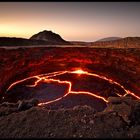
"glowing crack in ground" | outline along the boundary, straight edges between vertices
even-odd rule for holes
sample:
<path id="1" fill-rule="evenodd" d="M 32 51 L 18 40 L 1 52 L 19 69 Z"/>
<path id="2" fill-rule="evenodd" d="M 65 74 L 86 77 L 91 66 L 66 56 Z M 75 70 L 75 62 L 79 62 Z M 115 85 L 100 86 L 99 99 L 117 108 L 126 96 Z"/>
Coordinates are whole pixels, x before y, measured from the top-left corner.
<path id="1" fill-rule="evenodd" d="M 38 83 L 42 81 L 47 83 L 52 82 L 56 82 L 60 84 L 67 84 L 68 86 L 68 91 L 63 96 L 53 100 L 37 104 L 39 105 L 39 106 L 52 103 L 60 100 L 70 94 L 84 94 L 88 95 L 93 96 L 104 101 L 105 102 L 109 102 L 105 98 L 101 96 L 90 92 L 82 91 L 72 91 L 72 82 L 68 81 L 62 81 L 59 79 L 53 79 L 53 77 L 60 75 L 62 75 L 68 73 L 76 74 L 80 75 L 82 74 L 95 77 L 102 79 L 109 82 L 109 83 L 114 84 L 118 86 L 125 91 L 125 94 L 123 95 L 118 94 L 120 93 L 116 93 L 116 95 L 121 96 L 125 96 L 129 94 L 133 96 L 138 99 L 140 99 L 140 97 L 136 95 L 132 92 L 129 90 L 125 89 L 125 87 L 117 82 L 112 80 L 113 79 L 108 78 L 104 76 L 93 73 L 90 73 L 86 71 L 84 71 L 80 69 L 73 71 L 60 71 L 44 74 L 33 76 L 17 81 L 11 84 L 7 90 L 8 91 L 14 86 L 17 84 L 33 78 L 36 78 L 36 80 L 33 85 L 25 85 L 28 87 L 34 87 L 38 85 Z"/>

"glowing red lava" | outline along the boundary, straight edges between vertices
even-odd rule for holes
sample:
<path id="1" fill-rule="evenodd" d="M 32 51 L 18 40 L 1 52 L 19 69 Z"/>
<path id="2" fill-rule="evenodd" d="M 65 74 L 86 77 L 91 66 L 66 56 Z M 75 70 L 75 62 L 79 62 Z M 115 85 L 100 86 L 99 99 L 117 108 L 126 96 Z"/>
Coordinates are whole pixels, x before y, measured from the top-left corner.
<path id="1" fill-rule="evenodd" d="M 66 84 L 68 85 L 68 89 L 66 94 L 61 97 L 57 98 L 57 99 L 41 103 L 38 104 L 39 106 L 52 103 L 60 100 L 70 94 L 84 94 L 88 95 L 93 96 L 104 101 L 104 102 L 108 102 L 107 99 L 106 99 L 103 97 L 94 93 L 89 92 L 85 91 L 72 91 L 72 83 L 69 81 L 62 81 L 59 79 L 53 79 L 53 77 L 64 74 L 69 73 L 81 75 L 82 74 L 90 76 L 93 76 L 107 81 L 111 84 L 114 84 L 118 86 L 124 90 L 125 92 L 125 94 L 123 95 L 118 94 L 120 93 L 115 93 L 119 96 L 127 96 L 125 95 L 129 94 L 133 96 L 138 99 L 140 99 L 140 97 L 136 95 L 132 92 L 126 89 L 125 88 L 124 86 L 115 81 L 114 81 L 111 79 L 104 76 L 93 73 L 90 73 L 86 71 L 84 71 L 80 69 L 73 71 L 60 71 L 44 74 L 33 76 L 17 81 L 11 84 L 7 90 L 8 91 L 14 86 L 17 84 L 30 79 L 32 78 L 36 78 L 36 80 L 33 85 L 25 85 L 28 87 L 34 87 L 38 85 L 38 83 L 42 81 L 46 83 L 52 82 L 56 82 L 60 84 Z"/>
<path id="2" fill-rule="evenodd" d="M 70 73 L 81 74 L 87 74 L 89 72 L 85 71 L 84 71 L 80 69 L 73 71 Z"/>

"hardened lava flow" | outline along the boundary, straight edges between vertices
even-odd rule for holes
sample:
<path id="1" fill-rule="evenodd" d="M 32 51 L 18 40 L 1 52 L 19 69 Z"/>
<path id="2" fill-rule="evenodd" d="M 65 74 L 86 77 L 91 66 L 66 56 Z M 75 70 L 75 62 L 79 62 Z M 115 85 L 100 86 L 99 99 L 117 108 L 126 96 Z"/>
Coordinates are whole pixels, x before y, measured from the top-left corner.
<path id="1" fill-rule="evenodd" d="M 84 71 L 80 69 L 73 71 L 58 71 L 50 73 L 38 75 L 32 76 L 15 82 L 11 84 L 7 90 L 8 92 L 13 86 L 17 85 L 17 84 L 33 78 L 35 78 L 34 84 L 30 85 L 26 85 L 27 87 L 31 87 L 32 88 L 37 86 L 39 82 L 41 82 L 50 83 L 55 82 L 59 84 L 67 84 L 68 86 L 67 92 L 61 97 L 57 98 L 57 99 L 45 102 L 42 102 L 37 105 L 41 106 L 47 104 L 49 104 L 60 100 L 70 94 L 84 94 L 96 97 L 97 98 L 102 100 L 107 103 L 108 102 L 106 98 L 105 100 L 105 97 L 103 97 L 94 93 L 85 91 L 73 91 L 72 88 L 72 82 L 70 81 L 63 80 L 65 81 L 63 81 L 59 79 L 55 79 L 52 77 L 56 77 L 56 76 L 65 74 L 69 73 L 79 75 L 84 75 L 96 77 L 109 82 L 110 84 L 114 84 L 118 86 L 125 91 L 125 94 L 123 95 L 118 94 L 120 93 L 116 93 L 118 97 L 119 96 L 125 96 L 129 94 L 133 96 L 138 99 L 140 99 L 140 97 L 136 95 L 134 94 L 136 93 L 130 92 L 132 91 L 126 89 L 124 86 L 117 82 L 111 79 L 104 76 L 93 73 L 89 73 L 88 71 Z"/>

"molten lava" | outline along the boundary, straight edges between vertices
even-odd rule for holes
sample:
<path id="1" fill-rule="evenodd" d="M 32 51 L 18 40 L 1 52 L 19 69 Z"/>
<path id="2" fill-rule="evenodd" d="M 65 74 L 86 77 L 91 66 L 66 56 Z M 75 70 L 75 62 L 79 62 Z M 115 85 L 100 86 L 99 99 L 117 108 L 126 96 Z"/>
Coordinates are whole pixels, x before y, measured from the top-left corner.
<path id="1" fill-rule="evenodd" d="M 54 82 L 60 84 L 67 84 L 68 86 L 67 92 L 61 97 L 57 98 L 57 99 L 41 103 L 37 104 L 40 106 L 45 104 L 49 104 L 60 100 L 70 94 L 84 94 L 88 95 L 93 96 L 104 101 L 104 102 L 108 102 L 107 99 L 106 99 L 103 97 L 94 93 L 89 92 L 85 91 L 73 91 L 72 88 L 72 82 L 70 81 L 61 81 L 60 79 L 56 79 L 52 78 L 55 77 L 59 75 L 62 75 L 68 73 L 76 74 L 80 75 L 82 74 L 90 76 L 96 77 L 109 82 L 110 84 L 114 84 L 118 86 L 125 91 L 125 94 L 123 95 L 118 94 L 120 93 L 116 93 L 116 95 L 121 96 L 127 96 L 125 95 L 129 94 L 133 96 L 138 99 L 140 99 L 140 97 L 136 95 L 132 92 L 126 89 L 125 88 L 124 86 L 115 81 L 114 81 L 111 79 L 104 76 L 93 73 L 90 73 L 86 71 L 84 71 L 80 69 L 73 71 L 60 71 L 44 74 L 33 76 L 17 81 L 11 84 L 7 90 L 8 92 L 13 86 L 17 85 L 17 84 L 33 78 L 35 78 L 36 79 L 33 85 L 25 85 L 28 87 L 34 87 L 38 85 L 38 83 L 42 81 L 42 82 L 49 83 L 51 82 L 52 83 Z"/>
<path id="2" fill-rule="evenodd" d="M 70 73 L 81 74 L 85 74 L 89 72 L 84 71 L 80 69 L 78 70 L 73 71 Z"/>

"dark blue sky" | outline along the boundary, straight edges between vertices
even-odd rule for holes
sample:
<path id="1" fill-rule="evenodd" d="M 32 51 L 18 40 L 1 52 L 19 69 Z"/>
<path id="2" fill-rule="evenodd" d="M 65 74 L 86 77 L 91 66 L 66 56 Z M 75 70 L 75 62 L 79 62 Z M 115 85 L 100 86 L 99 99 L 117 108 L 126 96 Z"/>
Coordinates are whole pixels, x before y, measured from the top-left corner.
<path id="1" fill-rule="evenodd" d="M 38 32 L 44 30 L 51 30 L 61 35 L 64 39 L 69 40 L 92 41 L 94 41 L 101 38 L 113 36 L 123 37 L 132 36 L 140 36 L 140 2 L 0 2 L 0 36 L 12 36 L 29 38 L 29 37 Z"/>

